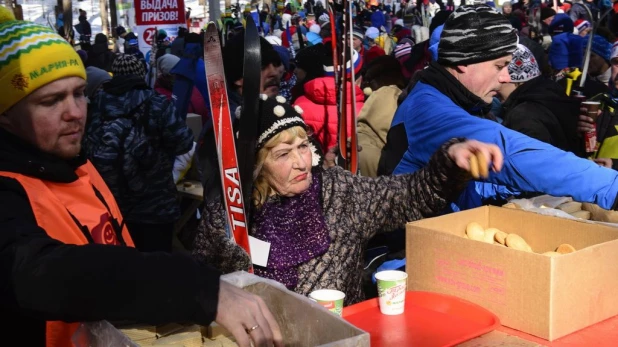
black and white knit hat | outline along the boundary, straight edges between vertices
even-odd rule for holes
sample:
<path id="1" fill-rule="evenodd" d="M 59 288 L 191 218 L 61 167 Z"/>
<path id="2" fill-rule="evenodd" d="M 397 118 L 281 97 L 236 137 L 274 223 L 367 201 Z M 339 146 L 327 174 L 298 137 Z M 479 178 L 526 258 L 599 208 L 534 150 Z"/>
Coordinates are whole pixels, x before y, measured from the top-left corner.
<path id="1" fill-rule="evenodd" d="M 114 76 L 121 76 L 134 75 L 145 79 L 146 71 L 144 65 L 135 56 L 128 54 L 122 54 L 117 56 L 112 64 L 111 69 Z"/>
<path id="2" fill-rule="evenodd" d="M 260 150 L 271 139 L 281 131 L 298 126 L 307 130 L 307 126 L 302 117 L 303 111 L 299 106 L 291 106 L 284 97 L 278 96 L 275 98 L 268 98 L 265 94 L 261 94 L 259 102 L 259 112 L 258 137 L 256 143 L 256 150 Z M 322 157 L 318 150 L 311 136 L 309 136 L 311 150 L 313 155 L 312 162 L 313 166 L 321 165 Z"/>
<path id="3" fill-rule="evenodd" d="M 445 23 L 438 48 L 438 63 L 444 66 L 450 66 L 474 64 L 495 59 L 512 54 L 517 49 L 518 37 L 515 30 L 507 19 L 493 8 L 486 5 L 466 5 L 460 7 L 450 15 Z"/>

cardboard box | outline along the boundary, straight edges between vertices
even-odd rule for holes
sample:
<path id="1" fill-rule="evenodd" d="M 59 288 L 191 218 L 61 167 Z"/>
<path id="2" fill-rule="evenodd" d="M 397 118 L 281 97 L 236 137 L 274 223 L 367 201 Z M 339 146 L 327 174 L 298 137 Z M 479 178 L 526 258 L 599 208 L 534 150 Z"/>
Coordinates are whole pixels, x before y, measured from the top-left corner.
<path id="1" fill-rule="evenodd" d="M 504 325 L 551 341 L 618 314 L 618 229 L 610 227 L 546 216 L 524 211 L 495 207 L 482 207 L 476 209 L 408 223 L 406 243 L 408 283 L 409 290 L 431 291 L 457 296 L 478 304 L 495 313 Z M 529 253 L 463 238 L 467 224 L 474 221 L 485 227 L 495 227 L 509 233 L 516 233 L 523 237 L 536 253 Z M 553 251 L 561 243 L 569 243 L 578 250 L 573 253 L 552 258 L 539 254 L 548 251 Z"/>

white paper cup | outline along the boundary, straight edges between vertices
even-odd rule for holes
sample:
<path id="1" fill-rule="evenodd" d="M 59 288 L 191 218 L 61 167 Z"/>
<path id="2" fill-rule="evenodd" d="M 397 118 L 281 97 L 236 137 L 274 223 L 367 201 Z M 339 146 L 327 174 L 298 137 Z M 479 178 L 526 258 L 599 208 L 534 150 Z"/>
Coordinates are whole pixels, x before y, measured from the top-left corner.
<path id="1" fill-rule="evenodd" d="M 379 300 L 379 304 L 381 313 L 387 315 L 396 315 L 404 313 L 407 276 L 407 272 L 392 270 L 377 272 L 375 276 L 377 281 Z"/>
<path id="2" fill-rule="evenodd" d="M 343 303 L 346 294 L 338 290 L 324 289 L 314 291 L 309 294 L 309 298 L 313 300 L 330 311 L 340 316 L 342 315 Z"/>

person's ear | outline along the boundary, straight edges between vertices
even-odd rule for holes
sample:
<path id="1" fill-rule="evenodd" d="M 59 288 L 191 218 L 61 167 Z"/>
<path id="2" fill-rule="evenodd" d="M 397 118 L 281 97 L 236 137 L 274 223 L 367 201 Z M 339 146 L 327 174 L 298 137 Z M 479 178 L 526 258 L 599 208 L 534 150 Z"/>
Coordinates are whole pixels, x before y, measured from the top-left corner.
<path id="1" fill-rule="evenodd" d="M 453 68 L 459 73 L 466 73 L 468 69 L 468 66 L 466 65 L 458 65 Z"/>
<path id="2" fill-rule="evenodd" d="M 11 122 L 10 120 L 10 116 L 8 113 L 8 111 L 3 112 L 5 113 L 0 114 L 0 127 L 5 128 L 9 126 Z"/>

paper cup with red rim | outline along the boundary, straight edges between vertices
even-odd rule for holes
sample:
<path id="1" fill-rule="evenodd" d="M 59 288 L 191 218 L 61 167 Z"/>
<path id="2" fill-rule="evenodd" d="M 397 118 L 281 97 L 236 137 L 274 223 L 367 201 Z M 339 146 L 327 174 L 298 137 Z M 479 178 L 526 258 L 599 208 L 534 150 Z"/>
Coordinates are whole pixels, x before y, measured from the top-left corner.
<path id="1" fill-rule="evenodd" d="M 313 300 L 330 311 L 340 316 L 342 315 L 343 303 L 345 297 L 345 293 L 337 290 L 327 289 L 322 289 L 311 292 L 308 297 Z"/>

